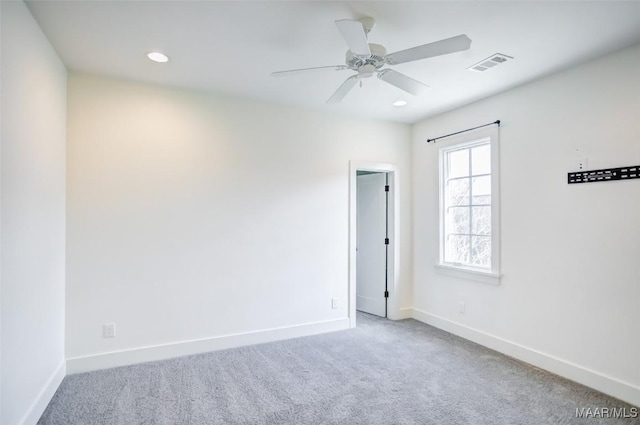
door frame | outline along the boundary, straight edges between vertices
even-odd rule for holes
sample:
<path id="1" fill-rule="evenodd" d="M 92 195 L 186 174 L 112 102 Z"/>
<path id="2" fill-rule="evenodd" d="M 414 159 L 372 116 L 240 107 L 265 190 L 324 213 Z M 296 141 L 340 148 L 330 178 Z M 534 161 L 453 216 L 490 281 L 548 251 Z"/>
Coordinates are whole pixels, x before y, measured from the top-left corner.
<path id="1" fill-rule="evenodd" d="M 389 232 L 389 245 L 387 271 L 387 288 L 389 295 L 387 302 L 387 318 L 394 320 L 400 318 L 397 300 L 399 261 L 398 249 L 399 245 L 399 226 L 400 208 L 398 192 L 399 188 L 399 179 L 397 165 L 389 163 L 380 163 L 352 160 L 348 163 L 350 168 L 349 177 L 349 221 L 348 300 L 349 307 L 348 311 L 349 325 L 352 328 L 356 326 L 356 274 L 357 214 L 357 171 L 364 171 L 388 173 L 390 190 L 389 195 L 389 210 L 388 214 Z"/>

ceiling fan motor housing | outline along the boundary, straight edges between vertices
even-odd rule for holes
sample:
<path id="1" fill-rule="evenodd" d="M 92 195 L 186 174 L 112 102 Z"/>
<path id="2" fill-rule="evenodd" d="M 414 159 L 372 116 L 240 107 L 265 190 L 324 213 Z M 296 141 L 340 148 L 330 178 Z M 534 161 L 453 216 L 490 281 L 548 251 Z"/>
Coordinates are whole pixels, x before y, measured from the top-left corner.
<path id="1" fill-rule="evenodd" d="M 374 72 L 385 64 L 384 56 L 386 56 L 387 52 L 385 47 L 381 45 L 368 43 L 371 53 L 369 57 L 356 56 L 349 49 L 346 54 L 346 64 L 348 68 L 357 71 L 361 68 L 370 65 L 375 68 Z"/>

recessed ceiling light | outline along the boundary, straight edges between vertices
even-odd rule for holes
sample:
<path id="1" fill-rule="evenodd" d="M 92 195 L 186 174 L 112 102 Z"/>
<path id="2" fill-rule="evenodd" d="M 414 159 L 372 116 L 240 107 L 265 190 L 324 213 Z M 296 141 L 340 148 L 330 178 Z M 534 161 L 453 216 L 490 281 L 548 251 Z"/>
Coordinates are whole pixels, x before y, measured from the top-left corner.
<path id="1" fill-rule="evenodd" d="M 168 62 L 169 58 L 165 55 L 159 52 L 152 52 L 147 54 L 147 57 L 151 60 L 156 62 L 163 63 Z"/>
<path id="2" fill-rule="evenodd" d="M 400 100 L 393 102 L 393 106 L 400 107 L 406 106 L 407 105 L 407 101 L 403 100 Z"/>

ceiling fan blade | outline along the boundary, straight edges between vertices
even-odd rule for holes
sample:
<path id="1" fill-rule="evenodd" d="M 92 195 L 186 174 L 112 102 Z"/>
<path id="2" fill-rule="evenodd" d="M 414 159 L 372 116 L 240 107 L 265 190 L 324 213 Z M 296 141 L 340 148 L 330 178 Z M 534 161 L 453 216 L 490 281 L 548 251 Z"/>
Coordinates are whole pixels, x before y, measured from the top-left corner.
<path id="1" fill-rule="evenodd" d="M 384 81 L 400 89 L 413 95 L 418 95 L 422 93 L 428 86 L 403 74 L 393 70 L 389 69 L 378 72 L 378 77 Z"/>
<path id="2" fill-rule="evenodd" d="M 297 69 L 288 70 L 272 72 L 271 76 L 276 76 L 285 75 L 291 73 L 303 72 L 308 71 L 312 71 L 324 69 L 332 69 L 336 71 L 348 69 L 348 67 L 344 65 L 335 65 L 333 66 L 326 66 L 316 67 Z"/>
<path id="3" fill-rule="evenodd" d="M 384 57 L 385 62 L 392 65 L 443 55 L 469 49 L 472 41 L 467 35 L 459 35 L 454 37 L 449 38 L 404 50 L 389 54 Z"/>
<path id="4" fill-rule="evenodd" d="M 362 22 L 344 19 L 335 21 L 336 26 L 342 35 L 351 52 L 356 55 L 369 57 L 371 54 L 368 42 Z"/>
<path id="5" fill-rule="evenodd" d="M 340 102 L 346 95 L 356 84 L 360 77 L 357 75 L 353 75 L 345 80 L 342 84 L 331 97 L 327 100 L 326 104 L 331 104 Z"/>

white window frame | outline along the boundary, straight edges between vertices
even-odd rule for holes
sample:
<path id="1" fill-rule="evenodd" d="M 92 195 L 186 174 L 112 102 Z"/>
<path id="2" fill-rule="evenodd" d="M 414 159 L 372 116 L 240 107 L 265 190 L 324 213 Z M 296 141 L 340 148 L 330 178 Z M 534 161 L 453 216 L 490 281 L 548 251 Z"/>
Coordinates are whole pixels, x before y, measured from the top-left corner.
<path id="1" fill-rule="evenodd" d="M 488 128 L 462 134 L 439 143 L 439 224 L 440 228 L 439 249 L 439 262 L 435 268 L 440 272 L 455 277 L 498 285 L 500 281 L 500 198 L 499 128 L 497 125 Z M 475 267 L 445 262 L 445 189 L 445 161 L 447 152 L 476 145 L 488 141 L 491 148 L 491 268 Z"/>

